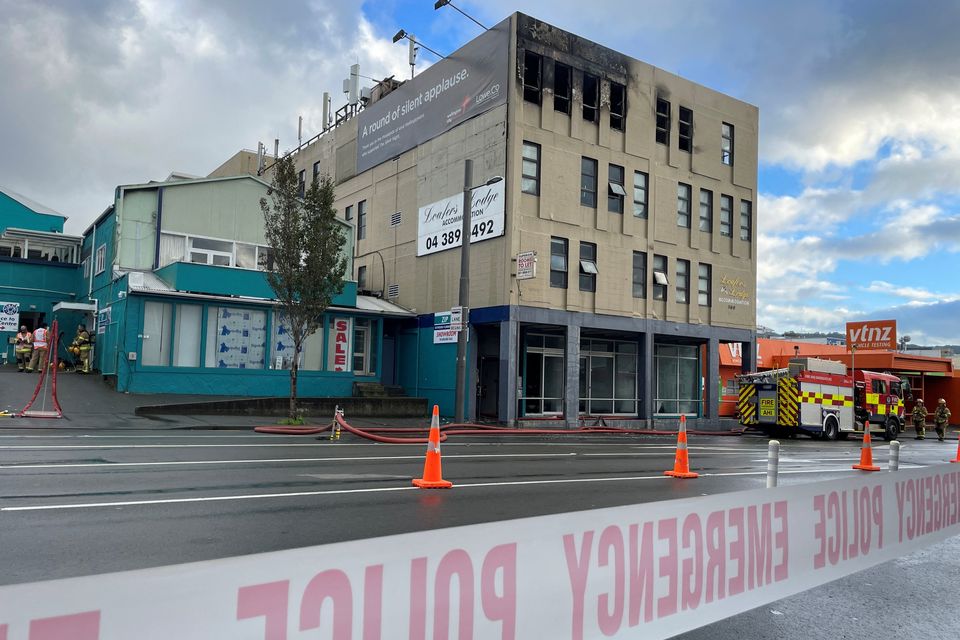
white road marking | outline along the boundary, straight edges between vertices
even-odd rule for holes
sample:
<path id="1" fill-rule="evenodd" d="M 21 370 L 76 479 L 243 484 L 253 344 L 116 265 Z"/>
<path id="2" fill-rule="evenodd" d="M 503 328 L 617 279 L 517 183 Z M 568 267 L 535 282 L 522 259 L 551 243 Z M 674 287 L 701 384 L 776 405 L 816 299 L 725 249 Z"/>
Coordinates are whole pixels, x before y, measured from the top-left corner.
<path id="1" fill-rule="evenodd" d="M 89 503 L 18 506 L 0 507 L 0 512 L 41 511 L 111 507 L 137 506 L 268 499 L 373 493 L 419 490 L 411 486 L 309 491 L 267 494 L 256 494 L 186 498 Z M 673 480 L 660 474 L 658 475 L 640 476 L 511 481 L 454 484 L 456 489 L 488 487 L 568 484 L 641 481 L 646 480 Z M 821 468 L 780 471 L 781 475 L 794 474 L 852 472 L 850 468 Z M 713 477 L 766 476 L 766 471 L 753 471 L 717 473 L 701 473 L 700 477 Z"/>

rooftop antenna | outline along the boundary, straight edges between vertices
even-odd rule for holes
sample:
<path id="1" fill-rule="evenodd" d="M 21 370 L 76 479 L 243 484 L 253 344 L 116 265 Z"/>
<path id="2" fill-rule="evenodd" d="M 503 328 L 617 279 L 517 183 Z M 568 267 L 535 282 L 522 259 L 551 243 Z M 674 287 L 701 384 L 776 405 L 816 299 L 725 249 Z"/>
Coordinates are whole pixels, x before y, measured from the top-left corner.
<path id="1" fill-rule="evenodd" d="M 331 96 L 329 92 L 323 92 L 322 101 L 322 125 L 321 130 L 325 131 L 330 125 Z"/>
<path id="2" fill-rule="evenodd" d="M 415 74 L 415 66 L 418 49 L 414 35 L 410 34 L 408 40 L 408 60 L 411 70 L 411 79 L 413 79 Z"/>
<path id="3" fill-rule="evenodd" d="M 302 133 L 303 121 L 303 117 L 301 114 L 298 118 L 298 146 L 302 146 Z"/>
<path id="4" fill-rule="evenodd" d="M 258 142 L 257 157 L 257 175 L 262 175 L 265 165 L 265 147 L 261 140 L 261 142 Z"/>
<path id="5" fill-rule="evenodd" d="M 489 28 L 484 25 L 471 16 L 466 13 L 459 8 L 454 5 L 450 0 L 437 0 L 434 7 L 436 11 L 437 10 L 444 6 L 449 6 L 485 30 L 489 30 Z"/>
<path id="6" fill-rule="evenodd" d="M 274 151 L 274 159 L 275 161 L 279 159 L 279 138 L 275 138 Z"/>
<path id="7" fill-rule="evenodd" d="M 360 67 L 359 64 L 353 64 L 350 68 L 350 77 L 344 81 L 344 92 L 348 94 L 348 102 L 351 106 L 355 106 L 357 104 L 359 97 L 359 71 Z"/>

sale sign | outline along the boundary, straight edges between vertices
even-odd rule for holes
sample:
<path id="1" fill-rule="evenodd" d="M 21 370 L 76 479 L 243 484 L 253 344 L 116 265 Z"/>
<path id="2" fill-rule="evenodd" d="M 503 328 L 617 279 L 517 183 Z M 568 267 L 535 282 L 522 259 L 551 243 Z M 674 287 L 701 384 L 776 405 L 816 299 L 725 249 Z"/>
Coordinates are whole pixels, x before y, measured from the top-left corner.
<path id="1" fill-rule="evenodd" d="M 897 350 L 897 332 L 895 320 L 876 320 L 874 321 L 852 322 L 846 323 L 846 338 L 847 350 Z"/>
<path id="2" fill-rule="evenodd" d="M 352 351 L 353 319 L 348 317 L 333 317 L 331 323 L 328 345 L 328 370 L 342 372 L 352 370 Z"/>

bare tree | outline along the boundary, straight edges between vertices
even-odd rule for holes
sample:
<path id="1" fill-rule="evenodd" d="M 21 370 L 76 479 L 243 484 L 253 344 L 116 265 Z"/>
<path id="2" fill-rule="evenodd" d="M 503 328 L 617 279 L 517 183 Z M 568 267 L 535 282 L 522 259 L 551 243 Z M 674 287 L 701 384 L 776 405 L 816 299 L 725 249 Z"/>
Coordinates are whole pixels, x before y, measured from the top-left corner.
<path id="1" fill-rule="evenodd" d="M 265 265 L 267 278 L 290 328 L 294 351 L 290 372 L 289 418 L 297 419 L 297 384 L 300 356 L 305 339 L 322 327 L 324 312 L 330 305 L 334 296 L 342 291 L 347 260 L 341 253 L 346 240 L 335 216 L 333 183 L 328 174 L 314 180 L 301 198 L 298 192 L 298 179 L 292 159 L 286 156 L 277 161 L 269 195 L 271 201 L 261 197 L 260 206 L 264 216 L 266 240 L 272 251 L 272 265 Z"/>

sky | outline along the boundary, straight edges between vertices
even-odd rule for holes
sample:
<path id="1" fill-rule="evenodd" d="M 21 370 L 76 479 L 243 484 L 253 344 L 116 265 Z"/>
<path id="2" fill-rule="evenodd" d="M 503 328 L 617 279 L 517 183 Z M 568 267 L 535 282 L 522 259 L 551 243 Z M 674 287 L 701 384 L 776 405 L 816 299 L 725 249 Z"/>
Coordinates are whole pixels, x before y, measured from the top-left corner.
<path id="1" fill-rule="evenodd" d="M 914 344 L 960 344 L 960 102 L 960 2 L 945 0 L 885 2 L 881 0 L 684 0 L 524 1 L 487 0 L 454 4 L 488 26 L 519 10 L 661 68 L 758 106 L 761 120 L 758 213 L 757 324 L 779 331 L 841 331 L 846 321 L 893 318 Z M 0 155 L 0 184 L 69 216 L 65 232 L 79 234 L 111 203 L 115 186 L 163 179 L 173 170 L 204 176 L 241 148 L 253 149 L 278 137 L 284 150 L 296 145 L 298 115 L 304 117 L 304 138 L 319 130 L 322 91 L 333 93 L 335 109 L 345 102 L 339 91 L 352 63 L 360 63 L 362 76 L 409 78 L 406 42 L 392 44 L 392 35 L 402 27 L 439 52 L 447 54 L 482 31 L 449 6 L 434 11 L 433 1 L 251 0 L 0 0 L 0 132 L 6 152 Z M 432 60 L 423 50 L 420 69 Z"/>

